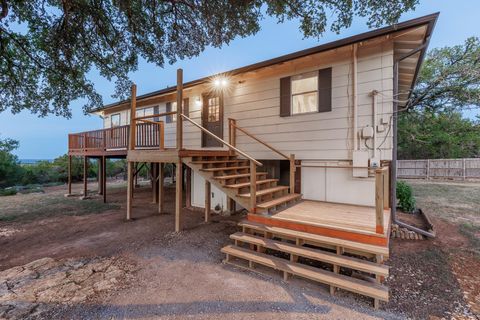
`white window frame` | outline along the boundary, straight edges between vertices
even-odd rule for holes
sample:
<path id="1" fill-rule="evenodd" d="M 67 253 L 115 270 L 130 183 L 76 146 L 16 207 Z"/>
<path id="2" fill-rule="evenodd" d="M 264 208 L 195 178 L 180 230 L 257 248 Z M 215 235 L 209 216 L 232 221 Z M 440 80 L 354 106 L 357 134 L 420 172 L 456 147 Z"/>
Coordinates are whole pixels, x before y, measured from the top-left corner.
<path id="1" fill-rule="evenodd" d="M 294 75 L 290 77 L 290 86 L 291 90 L 290 97 L 290 114 L 291 116 L 308 114 L 317 113 L 318 111 L 319 96 L 318 85 L 318 72 L 312 71 L 310 72 L 305 72 L 300 74 Z M 294 107 L 293 103 L 294 99 L 294 96 L 299 96 L 308 94 L 312 94 L 310 93 L 315 93 L 316 95 L 316 104 L 315 109 L 314 111 L 294 112 Z M 315 76 L 317 80 L 317 87 L 315 90 L 305 91 L 298 93 L 293 93 L 293 81 L 298 81 L 295 77 L 300 77 L 308 74 L 316 75 Z"/>
<path id="2" fill-rule="evenodd" d="M 121 126 L 121 114 L 119 113 L 115 113 L 110 115 L 110 126 L 113 127 Z M 114 125 L 114 121 L 113 120 L 114 116 L 118 116 L 118 125 Z"/>

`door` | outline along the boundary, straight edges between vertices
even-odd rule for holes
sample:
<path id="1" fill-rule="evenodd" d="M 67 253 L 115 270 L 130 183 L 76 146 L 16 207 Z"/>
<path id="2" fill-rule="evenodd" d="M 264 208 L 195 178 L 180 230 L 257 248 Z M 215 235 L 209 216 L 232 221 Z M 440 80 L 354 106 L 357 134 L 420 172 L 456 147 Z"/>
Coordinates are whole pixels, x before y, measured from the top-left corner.
<path id="1" fill-rule="evenodd" d="M 223 139 L 223 97 L 221 93 L 212 93 L 203 95 L 202 120 L 202 126 L 217 136 Z M 202 147 L 221 147 L 224 145 L 206 133 L 202 132 Z"/>

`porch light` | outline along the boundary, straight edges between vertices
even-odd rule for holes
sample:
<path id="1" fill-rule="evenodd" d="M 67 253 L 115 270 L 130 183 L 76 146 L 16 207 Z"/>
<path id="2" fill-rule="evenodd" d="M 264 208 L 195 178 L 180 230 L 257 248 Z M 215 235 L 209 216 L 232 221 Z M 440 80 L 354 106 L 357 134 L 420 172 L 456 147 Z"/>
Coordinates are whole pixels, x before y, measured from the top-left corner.
<path id="1" fill-rule="evenodd" d="M 214 78 L 213 84 L 216 89 L 223 89 L 228 87 L 229 83 L 228 79 L 224 77 L 220 77 L 215 79 Z"/>

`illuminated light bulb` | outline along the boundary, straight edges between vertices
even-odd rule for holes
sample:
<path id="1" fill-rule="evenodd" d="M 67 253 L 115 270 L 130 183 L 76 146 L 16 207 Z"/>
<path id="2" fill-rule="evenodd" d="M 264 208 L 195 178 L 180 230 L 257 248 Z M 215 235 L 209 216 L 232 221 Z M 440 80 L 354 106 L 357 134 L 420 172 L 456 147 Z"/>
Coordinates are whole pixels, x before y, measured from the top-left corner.
<path id="1" fill-rule="evenodd" d="M 221 83 L 222 87 L 226 87 L 228 84 L 228 80 L 224 78 L 224 79 L 221 80 Z"/>
<path id="2" fill-rule="evenodd" d="M 214 81 L 214 85 L 217 87 L 218 87 L 222 84 L 221 83 L 220 79 L 215 79 Z"/>

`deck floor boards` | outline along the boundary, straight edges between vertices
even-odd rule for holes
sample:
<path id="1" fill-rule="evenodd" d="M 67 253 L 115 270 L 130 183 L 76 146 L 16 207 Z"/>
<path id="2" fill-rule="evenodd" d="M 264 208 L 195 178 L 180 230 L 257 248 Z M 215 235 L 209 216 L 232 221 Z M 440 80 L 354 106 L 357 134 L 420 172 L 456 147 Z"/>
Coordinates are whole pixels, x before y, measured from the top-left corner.
<path id="1" fill-rule="evenodd" d="M 316 226 L 342 230 L 375 235 L 375 208 L 373 207 L 344 204 L 304 200 L 293 206 L 274 214 L 271 218 L 286 221 L 306 224 Z M 388 226 L 390 222 L 390 210 L 384 210 L 384 230 L 388 230 Z"/>

